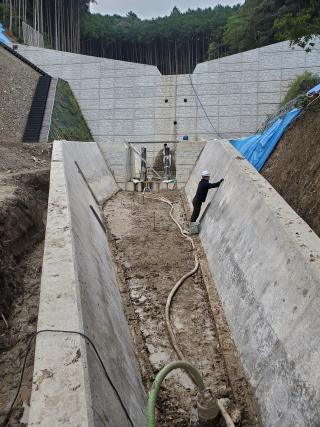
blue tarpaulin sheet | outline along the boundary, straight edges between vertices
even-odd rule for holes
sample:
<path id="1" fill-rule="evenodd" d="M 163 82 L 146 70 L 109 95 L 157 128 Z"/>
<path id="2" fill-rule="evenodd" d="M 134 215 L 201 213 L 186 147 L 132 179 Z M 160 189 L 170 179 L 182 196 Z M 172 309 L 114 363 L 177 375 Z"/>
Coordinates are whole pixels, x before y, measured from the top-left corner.
<path id="1" fill-rule="evenodd" d="M 230 140 L 230 143 L 254 166 L 259 172 L 274 149 L 286 129 L 289 125 L 300 113 L 301 109 L 295 108 L 284 116 L 276 120 L 264 133 L 238 139 Z"/>
<path id="2" fill-rule="evenodd" d="M 315 93 L 320 92 L 320 84 L 317 85 L 311 89 L 307 92 L 307 95 L 310 95 Z"/>
<path id="3" fill-rule="evenodd" d="M 11 46 L 11 42 L 7 36 L 5 35 L 5 31 L 3 26 L 0 22 L 0 41 L 6 44 L 7 45 Z"/>

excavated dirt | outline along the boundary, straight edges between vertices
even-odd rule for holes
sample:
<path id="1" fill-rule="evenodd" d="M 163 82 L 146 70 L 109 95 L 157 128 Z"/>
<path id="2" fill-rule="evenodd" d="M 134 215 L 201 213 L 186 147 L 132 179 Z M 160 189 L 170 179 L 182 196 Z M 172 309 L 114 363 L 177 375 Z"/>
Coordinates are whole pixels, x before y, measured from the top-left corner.
<path id="1" fill-rule="evenodd" d="M 21 142 L 39 74 L 0 46 L 0 216 L 0 385 L 0 425 L 3 423 L 18 386 L 23 360 L 29 337 L 36 330 L 45 227 L 49 179 L 49 167 L 52 147 L 48 144 L 22 144 Z M 26 425 L 27 410 L 23 416 L 23 406 L 27 408 L 31 390 L 34 355 L 30 352 L 21 389 L 9 423 L 10 426 Z"/>
<path id="2" fill-rule="evenodd" d="M 104 210 L 110 240 L 113 247 L 113 253 L 118 269 L 118 280 L 126 314 L 131 331 L 145 387 L 149 390 L 156 373 L 166 364 L 177 359 L 170 343 L 164 319 L 165 304 L 169 293 L 178 279 L 195 266 L 190 243 L 184 239 L 168 215 L 169 206 L 154 200 L 147 199 L 142 203 L 142 194 L 121 192 L 106 203 Z M 230 402 L 229 410 L 237 426 L 260 426 L 259 412 L 241 368 L 227 326 L 221 313 L 222 309 L 216 292 L 209 301 L 204 279 L 200 270 L 183 284 L 174 298 L 171 313 L 171 318 L 178 343 L 186 358 L 200 370 L 207 386 L 211 388 L 218 398 L 228 398 Z M 163 385 L 158 403 L 157 426 L 189 426 L 191 409 L 196 400 L 197 393 L 188 376 L 179 370 L 170 375 Z M 175 191 L 164 194 L 176 203 L 174 213 L 180 223 L 185 224 L 184 200 L 181 193 Z M 199 242 L 196 237 L 197 251 L 204 264 L 205 258 Z M 213 319 L 212 308 L 219 320 Z"/>
<path id="3" fill-rule="evenodd" d="M 284 136 L 280 141 L 264 167 L 261 173 L 272 185 L 294 210 L 301 216 L 316 233 L 320 236 L 320 96 L 317 101 L 310 105 L 286 132 Z"/>
<path id="4" fill-rule="evenodd" d="M 49 178 L 49 170 L 45 168 L 40 170 L 6 174 L 0 174 L 0 329 L 0 377 L 1 381 L 0 400 L 0 426 L 4 420 L 18 386 L 24 355 L 26 351 L 28 339 L 35 330 L 37 321 L 41 273 Z M 23 407 L 28 405 L 31 391 L 33 368 L 33 351 L 28 358 L 21 390 L 9 424 L 11 426 L 25 425 L 23 414 Z"/>

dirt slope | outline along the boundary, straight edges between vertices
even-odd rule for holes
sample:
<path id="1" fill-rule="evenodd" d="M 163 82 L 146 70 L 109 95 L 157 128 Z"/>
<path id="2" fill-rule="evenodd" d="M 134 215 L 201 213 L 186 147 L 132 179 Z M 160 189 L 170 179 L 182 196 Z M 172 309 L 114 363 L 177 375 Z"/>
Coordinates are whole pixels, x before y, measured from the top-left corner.
<path id="1" fill-rule="evenodd" d="M 24 131 L 31 105 L 34 93 L 39 77 L 39 73 L 37 72 L 0 46 L 0 136 L 0 142 L 8 143 L 21 141 Z"/>
<path id="2" fill-rule="evenodd" d="M 291 126 L 287 131 L 268 160 L 261 172 L 262 174 L 288 203 L 308 224 L 320 237 L 320 98 L 307 109 L 302 114 Z"/>

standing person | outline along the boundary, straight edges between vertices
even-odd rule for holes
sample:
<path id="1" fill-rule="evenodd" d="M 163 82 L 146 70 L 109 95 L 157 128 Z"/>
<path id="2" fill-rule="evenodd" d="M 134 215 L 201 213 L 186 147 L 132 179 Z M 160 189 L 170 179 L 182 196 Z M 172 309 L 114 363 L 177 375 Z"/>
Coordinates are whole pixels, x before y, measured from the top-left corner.
<path id="1" fill-rule="evenodd" d="M 223 178 L 219 181 L 215 183 L 211 183 L 209 182 L 210 178 L 210 173 L 207 171 L 203 171 L 201 174 L 202 179 L 199 182 L 196 194 L 192 202 L 193 204 L 193 212 L 191 218 L 191 222 L 196 222 L 196 221 L 199 216 L 201 209 L 202 203 L 204 203 L 206 199 L 207 195 L 209 189 L 214 188 L 218 188 L 224 180 Z"/>
<path id="2" fill-rule="evenodd" d="M 163 154 L 163 158 L 164 176 L 167 180 L 168 179 L 170 174 L 171 158 L 170 147 L 169 147 L 166 142 L 164 145 Z"/>

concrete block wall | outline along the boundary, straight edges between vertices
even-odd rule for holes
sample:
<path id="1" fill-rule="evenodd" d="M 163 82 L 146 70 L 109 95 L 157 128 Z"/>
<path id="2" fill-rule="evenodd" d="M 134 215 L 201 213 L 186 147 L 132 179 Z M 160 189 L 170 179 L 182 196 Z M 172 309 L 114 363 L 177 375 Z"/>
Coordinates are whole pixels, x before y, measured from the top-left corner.
<path id="1" fill-rule="evenodd" d="M 243 136 L 255 132 L 265 120 L 267 115 L 276 111 L 287 91 L 289 85 L 295 78 L 306 70 L 320 75 L 320 42 L 317 38 L 315 48 L 310 54 L 298 47 L 291 48 L 289 42 L 282 42 L 227 57 L 198 64 L 194 71 L 192 78 L 196 89 L 206 110 L 213 105 L 216 109 L 208 114 L 211 121 L 222 137 L 227 138 Z"/>
<path id="2" fill-rule="evenodd" d="M 198 141 L 191 144 L 186 142 L 178 143 L 176 150 L 176 166 L 177 174 L 176 176 L 179 189 L 180 188 L 184 187 L 186 184 L 200 155 L 206 144 L 206 141 Z"/>
<path id="3" fill-rule="evenodd" d="M 161 78 L 160 73 L 156 67 L 141 64 L 137 64 L 45 49 L 36 48 L 20 45 L 18 49 L 21 54 L 29 58 L 52 76 L 61 78 L 68 81 L 79 103 L 80 107 L 96 142 L 119 142 L 135 140 L 155 140 L 155 131 L 159 132 L 159 139 L 161 134 L 167 134 L 166 130 L 161 130 L 163 123 L 155 118 L 155 110 Z"/>
<path id="4" fill-rule="evenodd" d="M 99 143 L 100 150 L 104 158 L 107 162 L 109 166 L 110 170 L 113 175 L 115 180 L 122 189 L 125 185 L 129 178 L 129 167 L 130 155 L 128 147 L 123 143 Z"/>
<path id="5" fill-rule="evenodd" d="M 201 155 L 185 188 L 190 205 L 195 192 L 201 170 L 207 169 L 213 172 L 212 181 L 224 176 L 225 180 L 221 188 L 208 192 L 211 203 L 202 219 L 200 237 L 206 252 L 209 266 L 222 301 L 225 313 L 244 366 L 261 406 L 264 427 L 300 427 L 320 425 L 320 354 L 319 350 L 320 322 L 319 306 L 320 300 L 320 240 L 310 228 L 290 207 L 261 175 L 226 141 L 213 140 L 208 142 Z"/>
<path id="6" fill-rule="evenodd" d="M 158 143 L 142 143 L 136 142 L 138 143 L 131 144 L 132 149 L 132 166 L 131 168 L 133 176 L 139 176 L 141 168 L 141 158 L 134 150 L 134 149 L 140 153 L 141 153 L 141 148 L 144 147 L 147 149 L 147 166 L 158 170 L 160 165 L 159 175 L 163 176 L 163 166 L 162 155 L 164 148 L 164 142 Z M 167 142 L 168 147 L 170 148 L 172 157 L 173 162 L 175 157 L 176 148 L 178 144 L 174 143 Z"/>
<path id="7" fill-rule="evenodd" d="M 96 197 L 100 202 L 117 191 L 117 185 L 112 179 L 100 151 L 95 143 L 60 142 L 54 144 L 51 170 L 49 204 L 40 298 L 38 329 L 53 329 L 83 332 L 94 342 L 110 378 L 105 374 L 91 345 L 78 335 L 67 333 L 42 333 L 38 335 L 36 345 L 34 375 L 29 425 L 46 426 L 66 425 L 75 426 L 146 426 L 145 410 L 146 399 L 116 281 L 115 269 L 105 232 L 97 219 L 101 219 L 99 208 L 75 162 L 79 165 Z"/>
<path id="8" fill-rule="evenodd" d="M 192 75 L 161 76 L 157 68 L 153 66 L 131 63 L 19 45 L 19 52 L 54 77 L 61 77 L 69 82 L 78 100 L 95 140 L 99 142 L 148 141 L 175 141 L 187 134 L 192 141 L 219 135 L 226 138 L 237 137 L 254 133 L 268 115 L 276 110 L 285 93 L 290 82 L 298 75 L 307 70 L 320 74 L 320 45 L 317 39 L 315 49 L 308 54 L 300 48 L 291 48 L 288 42 L 283 42 L 219 59 L 198 64 Z"/>

